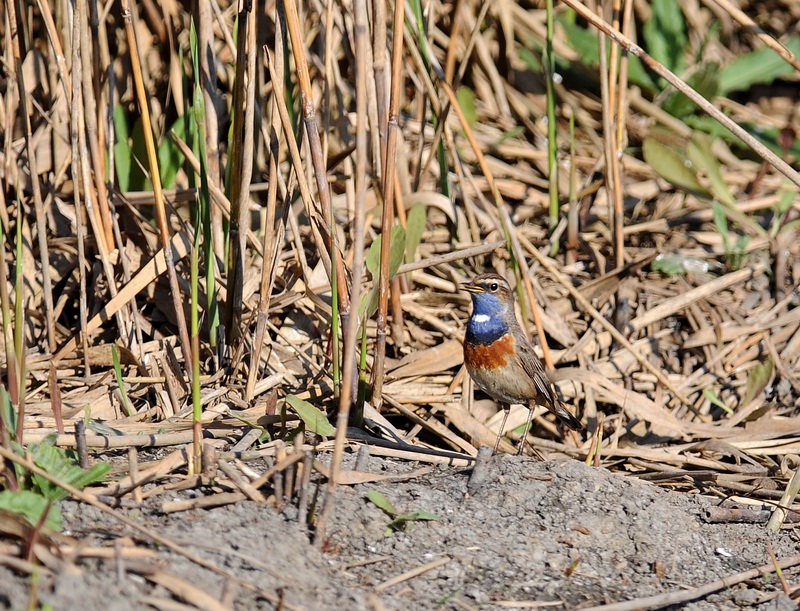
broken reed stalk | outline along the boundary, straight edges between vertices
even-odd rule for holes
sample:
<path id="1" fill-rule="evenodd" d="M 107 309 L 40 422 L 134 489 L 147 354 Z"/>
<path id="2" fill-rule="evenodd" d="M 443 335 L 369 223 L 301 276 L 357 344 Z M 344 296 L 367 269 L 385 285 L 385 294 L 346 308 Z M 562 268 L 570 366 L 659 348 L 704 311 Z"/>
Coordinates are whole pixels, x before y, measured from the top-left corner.
<path id="1" fill-rule="evenodd" d="M 47 240 L 47 224 L 37 166 L 36 149 L 32 132 L 29 105 L 30 101 L 25 84 L 16 11 L 15 0 L 7 3 L 9 31 L 14 67 L 19 95 L 19 110 L 22 114 L 27 154 L 33 194 L 42 277 L 43 298 L 45 306 L 44 318 L 48 347 L 51 353 L 55 352 L 56 344 L 53 295 L 50 271 L 49 248 Z M 18 222 L 24 216 L 18 207 Z M 14 122 L 9 119 L 8 128 Z"/>
<path id="2" fill-rule="evenodd" d="M 616 109 L 617 89 L 617 66 L 620 47 L 614 44 L 609 58 L 606 38 L 602 36 L 598 38 L 601 82 L 603 133 L 603 147 L 606 169 L 604 175 L 608 200 L 615 268 L 621 268 L 624 264 L 624 240 L 623 231 L 624 219 L 621 180 L 618 155 L 614 114 Z M 618 27 L 619 17 L 618 4 L 620 0 L 614 0 L 615 7 L 612 11 L 615 27 Z"/>
<path id="3" fill-rule="evenodd" d="M 577 0 L 563 0 L 565 4 L 574 10 L 580 16 L 615 42 L 623 47 L 627 52 L 636 56 L 648 67 L 696 104 L 705 112 L 715 119 L 740 139 L 760 157 L 796 185 L 800 187 L 800 174 L 748 132 L 741 127 L 676 75 L 647 53 L 639 46 Z"/>
<path id="4" fill-rule="evenodd" d="M 332 217 L 332 210 L 330 188 L 327 177 L 327 170 L 323 156 L 310 79 L 304 41 L 297 9 L 294 2 L 284 0 L 281 4 L 284 8 L 296 70 L 298 84 L 301 94 L 301 105 L 317 187 L 317 193 L 322 213 L 323 227 Z M 346 327 L 350 311 L 350 303 L 343 263 L 340 257 L 334 257 L 333 252 L 337 247 L 335 227 L 331 226 L 327 228 L 329 233 L 329 252 L 333 267 L 330 274 L 336 274 L 337 293 L 339 300 L 342 325 Z M 302 172 L 302 167 L 297 167 L 298 174 Z"/>
<path id="5" fill-rule="evenodd" d="M 180 342 L 183 354 L 183 359 L 189 378 L 194 374 L 191 362 L 191 346 L 173 257 L 169 223 L 165 207 L 150 115 L 148 99 L 144 84 L 137 41 L 130 4 L 130 0 L 120 0 L 131 62 L 136 94 L 142 120 L 144 137 L 148 160 L 159 229 L 166 262 L 169 285 L 177 322 Z"/>
<path id="6" fill-rule="evenodd" d="M 381 239 L 377 320 L 377 328 L 372 380 L 373 386 L 373 405 L 379 410 L 382 404 L 382 393 L 384 374 L 386 342 L 386 331 L 389 295 L 389 272 L 391 237 L 391 230 L 394 218 L 394 196 L 397 149 L 397 136 L 400 95 L 402 84 L 402 63 L 404 20 L 404 2 L 396 1 L 394 10 L 390 97 L 387 121 L 387 137 L 382 182 L 383 209 L 381 223 Z"/>
<path id="7" fill-rule="evenodd" d="M 328 480 L 326 494 L 317 525 L 316 542 L 324 541 L 328 517 L 332 507 L 340 470 L 351 407 L 354 402 L 356 367 L 356 349 L 360 319 L 358 306 L 361 302 L 364 265 L 364 244 L 365 210 L 367 183 L 367 159 L 369 143 L 367 132 L 367 85 L 368 39 L 367 0 L 354 0 L 354 21 L 356 56 L 356 128 L 355 204 L 352 240 L 353 250 L 351 302 L 358 305 L 344 329 L 345 334 L 342 384 L 337 415 L 335 440 L 331 465 L 331 476 Z M 359 401 L 356 409 L 362 412 L 357 415 L 355 426 L 363 426 L 363 406 Z"/>
<path id="8" fill-rule="evenodd" d="M 249 229 L 249 196 L 253 162 L 253 129 L 255 86 L 255 42 L 256 14 L 250 2 L 243 1 L 238 15 L 237 56 L 233 97 L 233 126 L 231 140 L 230 190 L 229 197 L 232 205 L 230 231 L 230 254 L 228 260 L 228 289 L 226 295 L 225 319 L 226 341 L 230 344 L 241 336 L 240 330 L 244 279 L 246 263 L 246 236 Z"/>

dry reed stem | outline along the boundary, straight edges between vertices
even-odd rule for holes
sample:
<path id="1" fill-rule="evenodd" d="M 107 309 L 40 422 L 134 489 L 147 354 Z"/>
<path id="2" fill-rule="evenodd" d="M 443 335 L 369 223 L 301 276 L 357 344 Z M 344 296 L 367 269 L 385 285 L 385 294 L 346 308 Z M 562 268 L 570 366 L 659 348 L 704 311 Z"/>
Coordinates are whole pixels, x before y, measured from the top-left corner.
<path id="1" fill-rule="evenodd" d="M 124 22 L 137 98 L 142 121 L 146 148 L 161 240 L 164 252 L 171 295 L 178 328 L 180 341 L 184 354 L 184 363 L 189 378 L 192 378 L 191 351 L 191 345 L 173 257 L 169 223 L 166 212 L 161 185 L 161 181 L 153 136 L 148 100 L 144 84 L 133 17 L 128 0 L 121 0 L 122 17 Z"/>
<path id="2" fill-rule="evenodd" d="M 253 164 L 254 97 L 255 93 L 256 15 L 250 2 L 243 1 L 237 17 L 238 28 L 237 37 L 237 57 L 235 81 L 233 96 L 233 126 L 231 138 L 231 197 L 230 254 L 228 261 L 228 282 L 225 306 L 226 341 L 232 344 L 239 339 L 241 326 L 243 288 L 246 263 L 246 239 L 250 223 L 250 182 Z"/>
<path id="3" fill-rule="evenodd" d="M 404 17 L 404 2 L 395 2 L 390 95 L 387 119 L 387 132 L 381 190 L 383 201 L 383 207 L 381 221 L 381 243 L 380 256 L 377 325 L 375 352 L 372 374 L 372 403 L 379 410 L 381 406 L 384 377 L 386 343 L 386 330 L 389 295 L 389 262 L 391 243 L 391 229 L 394 223 L 395 209 L 394 203 L 395 189 L 395 176 L 397 159 L 398 123 L 400 99 L 403 45 Z"/>
<path id="4" fill-rule="evenodd" d="M 574 111 L 577 129 L 574 147 L 576 238 L 571 259 L 547 259 L 562 275 L 556 276 L 538 258 L 561 238 L 562 224 L 549 234 L 540 223 L 546 203 L 546 157 L 540 119 L 545 105 L 533 71 L 521 70 L 513 52 L 528 41 L 543 42 L 544 16 L 511 2 L 495 22 L 482 19 L 490 4 L 431 5 L 427 40 L 406 39 L 400 82 L 407 92 L 421 92 L 399 106 L 393 194 L 403 224 L 403 202 L 426 206 L 426 225 L 417 253 L 400 267 L 400 289 L 390 293 L 394 346 L 387 348 L 382 397 L 391 425 L 366 405 L 367 417 L 410 445 L 378 440 L 349 428 L 345 440 L 367 439 L 376 453 L 410 460 L 467 462 L 453 451 L 416 452 L 424 443 L 470 455 L 491 432 L 497 407 L 465 385 L 460 344 L 468 303 L 457 284 L 478 271 L 508 267 L 507 243 L 523 267 L 524 297 L 541 305 L 539 327 L 551 338 L 559 390 L 592 423 L 601 446 L 594 451 L 591 440 L 547 441 L 559 434 L 545 417 L 531 441 L 546 452 L 563 452 L 614 468 L 621 465 L 638 476 L 687 491 L 711 489 L 778 500 L 790 474 L 763 467 L 800 449 L 800 429 L 792 423 L 800 384 L 793 370 L 800 353 L 800 326 L 794 300 L 797 204 L 770 227 L 786 188 L 778 175 L 762 176 L 756 199 L 745 199 L 748 181 L 758 168 L 721 147 L 715 149 L 740 214 L 731 224 L 729 235 L 751 234 L 742 271 L 724 271 L 725 247 L 707 203 L 668 186 L 632 152 L 624 153 L 624 193 L 637 202 L 622 233 L 630 263 L 617 273 L 601 275 L 616 239 L 608 199 L 591 176 L 603 145 L 600 102 L 569 78 L 556 87 L 560 102 Z M 173 349 L 175 324 L 163 282 L 152 282 L 167 269 L 163 250 L 157 252 L 159 231 L 150 226 L 152 195 L 113 193 L 119 214 L 112 222 L 119 254 L 120 294 L 103 304 L 97 292 L 84 291 L 86 311 L 96 315 L 80 329 L 81 270 L 89 287 L 106 278 L 93 237 L 78 247 L 75 212 L 60 199 L 62 192 L 97 198 L 92 166 L 87 190 L 81 166 L 72 173 L 79 186 L 70 192 L 68 148 L 49 165 L 47 155 L 39 156 L 44 208 L 51 248 L 50 265 L 61 292 L 53 306 L 58 342 L 68 340 L 50 367 L 43 317 L 37 310 L 26 322 L 26 442 L 63 430 L 59 443 L 76 444 L 72 432 L 86 402 L 92 405 L 92 419 L 122 432 L 82 436 L 97 445 L 180 444 L 189 435 L 180 349 Z M 331 316 L 324 267 L 329 247 L 328 223 L 305 179 L 311 159 L 299 150 L 285 104 L 285 88 L 297 86 L 280 68 L 255 64 L 257 84 L 268 70 L 278 73 L 254 95 L 276 105 L 255 136 L 253 168 L 269 181 L 251 186 L 251 201 L 265 207 L 262 224 L 248 233 L 240 351 L 253 350 L 245 367 L 223 382 L 223 372 L 201 377 L 205 427 L 245 450 L 220 453 L 229 464 L 275 454 L 274 446 L 251 447 L 265 427 L 279 437 L 293 428 L 274 412 L 274 401 L 290 391 L 318 406 L 332 396 L 325 339 Z M 382 202 L 370 187 L 384 183 L 386 123 L 385 20 L 377 18 L 386 3 L 377 2 L 371 26 L 373 49 L 356 52 L 354 20 L 335 3 L 320 3 L 301 16 L 312 92 L 325 96 L 316 108 L 320 124 L 329 125 L 323 157 L 343 263 L 355 266 L 358 237 L 368 244 L 379 234 L 378 207 Z M 628 100 L 631 113 L 617 112 L 616 144 L 628 133 L 633 152 L 656 120 L 686 139 L 692 130 L 625 86 L 621 64 L 614 107 Z M 207 46 L 218 68 L 219 120 L 226 122 L 234 75 L 230 31 L 235 5 L 206 4 L 212 20 Z M 50 92 L 31 94 L 33 141 L 46 145 L 58 139 L 55 118 L 68 116 L 58 104 L 70 79 L 77 79 L 85 65 L 76 60 L 76 73 L 51 78 Z M 120 417 L 108 347 L 121 335 L 110 320 L 128 303 L 139 344 L 123 355 L 123 382 L 137 412 L 130 418 Z M 163 146 L 187 153 L 173 189 L 161 191 L 175 210 L 171 222 L 182 223 L 195 192 L 187 189 L 189 173 L 200 164 L 171 134 Z M 782 129 L 787 122 L 772 105 L 757 109 L 738 99 L 717 101 L 738 121 Z M 630 324 L 623 333 L 635 350 L 614 347 L 614 335 L 603 325 L 618 290 L 631 296 Z M 153 91 L 175 86 L 176 49 L 146 54 Z M 169 4 L 164 25 L 142 24 L 137 33 L 181 41 L 184 12 Z M 429 192 L 439 165 L 429 163 L 442 140 L 447 151 L 453 198 Z M 654 271 L 658 251 L 709 269 L 668 279 Z M 476 101 L 474 118 L 446 116 L 460 77 Z M 21 210 L 35 208 L 26 173 L 4 159 L 5 199 L 16 176 L 22 178 Z M 105 96 L 129 114 L 132 88 L 126 77 Z M 772 360 L 767 386 L 752 395 L 750 376 Z M 420 50 L 444 59 L 443 75 L 428 75 Z M 161 118 L 173 116 L 184 102 L 151 98 Z M 214 212 L 222 219 L 231 206 L 217 185 L 211 187 Z M 367 148 L 352 141 L 363 123 L 372 152 L 362 173 L 358 166 Z M 641 361 L 649 361 L 690 403 L 679 406 L 661 379 Z M 362 91 L 351 56 L 373 64 Z M 557 32 L 554 49 L 570 62 L 581 59 Z M 281 472 L 281 490 L 306 477 L 308 469 Z M 329 487 L 354 481 L 354 474 L 327 470 Z M 102 27 L 116 18 L 101 15 L 94 55 L 103 61 Z M 184 253 L 189 226 L 171 241 L 177 261 Z M 155 497 L 174 488 L 158 480 L 141 492 Z M 705 392 L 714 391 L 733 413 L 711 406 Z M 624 5 L 621 30 L 633 31 L 630 3 Z M 366 339 L 371 351 L 377 336 L 375 322 L 366 321 Z M 280 128 L 294 150 L 274 152 Z M 641 434 L 662 435 L 663 449 L 646 445 Z M 5 149 L 19 155 L 23 139 L 13 142 L 5 129 Z M 779 480 L 778 490 L 758 488 L 759 477 Z M 84 378 L 80 359 L 66 354 L 83 341 Z M 571 284 L 595 309 L 588 311 L 566 286 Z M 54 46 L 41 55 L 57 67 L 59 51 Z M 371 285 L 350 287 L 351 304 Z M 317 451 L 335 453 L 336 440 L 320 443 Z M 325 61 L 314 58 L 325 30 Z M 773 284 L 763 274 L 765 263 L 777 269 Z M 505 103 L 513 110 L 516 125 L 500 114 Z M 230 282 L 221 269 L 219 281 L 224 296 Z M 500 27 L 508 56 L 498 56 Z M 294 180 L 299 180 L 302 203 L 294 201 Z M 223 142 L 219 164 L 231 162 Z M 126 64 L 122 56 L 106 63 L 112 68 Z M 376 370 L 374 352 L 368 353 L 367 367 Z M 13 350 L 3 365 L 13 373 Z M 17 108 L 9 95 L 2 108 Z M 363 89 L 368 107 L 359 113 Z M 74 155 L 82 162 L 78 137 Z M 503 225 L 514 229 L 504 241 Z M 201 485 L 192 477 L 181 486 Z M 440 113 L 434 130 L 431 112 Z"/>
<path id="5" fill-rule="evenodd" d="M 620 45 L 628 52 L 638 57 L 648 67 L 670 83 L 674 87 L 744 142 L 760 157 L 800 188 L 800 174 L 722 112 L 691 87 L 647 53 L 643 49 L 599 17 L 586 9 L 583 5 L 575 0 L 563 0 L 567 5 L 613 41 Z"/>
<path id="6" fill-rule="evenodd" d="M 301 108 L 305 124 L 312 164 L 313 164 L 322 219 L 321 225 L 328 228 L 329 242 L 328 247 L 332 262 L 335 262 L 335 268 L 331 273 L 335 273 L 340 304 L 340 316 L 345 326 L 350 310 L 350 300 L 341 256 L 334 256 L 337 246 L 335 229 L 331 224 L 332 220 L 330 187 L 327 178 L 327 173 L 323 157 L 305 49 L 299 17 L 294 3 L 285 1 L 281 4 L 284 8 L 291 44 L 292 53 L 295 60 L 295 67 L 301 94 Z M 298 174 L 302 173 L 298 167 Z"/>
<path id="7" fill-rule="evenodd" d="M 15 0 L 11 0 L 7 5 L 8 13 L 8 23 L 10 30 L 7 34 L 11 44 L 20 102 L 19 110 L 22 114 L 25 133 L 25 140 L 32 185 L 36 218 L 38 243 L 42 268 L 42 285 L 45 308 L 45 325 L 49 350 L 54 353 L 56 346 L 55 328 L 53 313 L 53 298 L 49 251 L 46 228 L 47 221 L 44 209 L 35 148 L 31 126 L 31 113 L 28 106 L 29 98 L 25 84 L 17 23 Z M 17 222 L 21 222 L 24 212 L 18 208 Z"/>

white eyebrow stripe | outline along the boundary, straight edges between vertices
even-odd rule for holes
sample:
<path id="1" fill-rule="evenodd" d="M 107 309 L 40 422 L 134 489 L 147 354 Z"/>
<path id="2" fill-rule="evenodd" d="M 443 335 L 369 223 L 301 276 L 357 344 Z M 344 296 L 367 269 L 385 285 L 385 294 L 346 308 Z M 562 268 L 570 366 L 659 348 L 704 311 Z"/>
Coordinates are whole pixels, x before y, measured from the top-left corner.
<path id="1" fill-rule="evenodd" d="M 472 316 L 472 321 L 479 324 L 488 322 L 490 320 L 490 316 L 485 314 L 476 314 Z"/>

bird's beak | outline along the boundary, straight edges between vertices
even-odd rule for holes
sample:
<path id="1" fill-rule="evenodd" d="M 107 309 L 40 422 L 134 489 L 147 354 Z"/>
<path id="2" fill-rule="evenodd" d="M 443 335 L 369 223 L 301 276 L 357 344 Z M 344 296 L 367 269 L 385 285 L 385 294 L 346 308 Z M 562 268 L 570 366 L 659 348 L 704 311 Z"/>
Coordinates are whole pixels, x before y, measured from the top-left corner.
<path id="1" fill-rule="evenodd" d="M 470 293 L 481 293 L 485 291 L 481 286 L 468 282 L 466 282 L 461 284 L 462 289 Z"/>

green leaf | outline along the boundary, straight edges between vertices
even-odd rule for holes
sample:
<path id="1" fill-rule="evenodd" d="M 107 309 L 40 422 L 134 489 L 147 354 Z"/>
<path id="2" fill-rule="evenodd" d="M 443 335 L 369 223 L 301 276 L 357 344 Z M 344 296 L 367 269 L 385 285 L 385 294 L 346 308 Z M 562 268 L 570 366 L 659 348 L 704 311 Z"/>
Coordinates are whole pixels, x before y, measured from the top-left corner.
<path id="1" fill-rule="evenodd" d="M 646 162 L 661 176 L 675 186 L 682 188 L 706 198 L 710 198 L 710 193 L 702 186 L 698 180 L 696 172 L 690 160 L 677 151 L 652 138 L 646 138 L 643 143 L 643 155 Z"/>
<path id="2" fill-rule="evenodd" d="M 722 202 L 733 207 L 735 201 L 722 174 L 721 166 L 711 149 L 711 140 L 709 136 L 698 132 L 693 135 L 687 147 L 687 154 L 689 158 L 695 166 L 704 172 L 709 181 L 713 195 Z"/>
<path id="3" fill-rule="evenodd" d="M 792 206 L 798 194 L 796 186 L 786 184 L 780 191 L 780 198 L 776 208 L 778 214 L 785 214 Z"/>
<path id="4" fill-rule="evenodd" d="M 425 511 L 417 511 L 409 513 L 398 517 L 407 521 L 437 521 L 440 519 L 438 515 Z"/>
<path id="5" fill-rule="evenodd" d="M 596 68 L 599 64 L 599 47 L 596 32 L 592 29 L 584 28 L 576 24 L 576 14 L 571 8 L 555 18 L 564 30 L 568 42 L 577 52 L 583 65 L 588 68 Z M 629 81 L 633 84 L 637 85 L 650 92 L 655 92 L 659 91 L 654 79 L 639 58 L 634 55 L 629 55 L 628 72 Z M 537 57 L 531 53 L 524 55 L 520 51 L 520 58 L 535 72 L 539 73 L 543 72 L 543 67 Z M 560 62 L 559 71 L 569 70 L 569 66 L 565 66 L 564 62 Z M 610 45 L 607 45 L 608 52 L 610 55 Z"/>
<path id="6" fill-rule="evenodd" d="M 686 82 L 706 99 L 713 99 L 717 96 L 719 89 L 719 65 L 715 62 L 710 62 L 703 65 L 689 76 Z M 697 112 L 697 105 L 682 93 L 675 91 L 664 102 L 663 109 L 672 115 L 676 117 L 682 118 Z"/>
<path id="7" fill-rule="evenodd" d="M 5 385 L 0 385 L 0 409 L 3 409 L 1 414 L 3 423 L 13 439 L 15 438 L 17 429 L 17 412 L 11 403 L 10 396 L 7 391 Z"/>
<path id="8" fill-rule="evenodd" d="M 390 516 L 394 517 L 399 514 L 392 504 L 383 494 L 376 490 L 370 489 L 367 493 L 367 498 L 375 505 Z"/>
<path id="9" fill-rule="evenodd" d="M 383 536 L 389 536 L 394 532 L 400 532 L 408 530 L 412 523 L 418 521 L 438 521 L 439 517 L 429 512 L 423 511 L 419 511 L 410 513 L 399 515 L 388 524 Z"/>
<path id="10" fill-rule="evenodd" d="M 36 526 L 40 521 L 44 513 L 48 508 L 48 500 L 42 495 L 30 490 L 20 490 L 16 491 L 4 490 L 0 494 L 0 508 L 21 516 L 32 526 Z M 49 511 L 43 525 L 54 531 L 61 531 L 62 517 L 57 505 L 49 504 Z"/>
<path id="11" fill-rule="evenodd" d="M 117 182 L 118 187 L 121 192 L 126 192 L 130 190 L 130 182 L 132 163 L 132 155 L 129 140 L 128 126 L 124 109 L 121 105 L 115 105 L 113 111 L 113 121 L 115 134 L 114 153 L 114 164 L 116 172 Z"/>
<path id="12" fill-rule="evenodd" d="M 176 143 L 170 137 L 165 137 L 160 144 L 157 152 L 162 185 L 165 189 L 174 187 L 178 172 L 185 161 L 185 157 Z M 181 140 L 186 141 L 186 122 L 184 117 L 179 117 L 172 126 L 170 130 L 176 134 Z"/>
<path id="13" fill-rule="evenodd" d="M 644 24 L 643 33 L 648 53 L 672 71 L 679 73 L 683 71 L 683 55 L 688 43 L 685 26 L 685 20 L 679 4 L 677 0 L 653 0 L 650 5 L 652 9 L 651 18 Z"/>
<path id="14" fill-rule="evenodd" d="M 502 133 L 496 144 L 499 146 L 506 142 L 508 140 L 512 140 L 517 139 L 524 136 L 525 132 L 525 127 L 518 125 Z"/>
<path id="15" fill-rule="evenodd" d="M 595 31 L 582 27 L 571 21 L 565 18 L 557 18 L 557 20 L 563 28 L 565 32 L 567 41 L 579 55 L 581 62 L 587 66 L 592 67 L 599 65 L 599 47 Z"/>
<path id="16" fill-rule="evenodd" d="M 657 256 L 651 264 L 651 269 L 668 276 L 673 276 L 682 275 L 688 273 L 707 273 L 709 266 L 704 260 L 698 258 L 679 255 L 672 253 L 662 253 Z"/>
<path id="17" fill-rule="evenodd" d="M 41 443 L 29 445 L 29 450 L 36 465 L 44 470 L 53 477 L 78 489 L 102 480 L 111 467 L 110 463 L 97 463 L 91 469 L 83 470 L 72 453 L 68 454 L 64 449 L 55 446 L 55 435 L 46 437 Z M 62 500 L 69 495 L 63 488 L 34 473 L 31 477 L 35 486 L 48 499 L 54 501 Z"/>
<path id="18" fill-rule="evenodd" d="M 460 86 L 456 93 L 456 97 L 462 112 L 471 128 L 477 121 L 477 112 L 474 92 L 466 86 Z"/>
<path id="19" fill-rule="evenodd" d="M 142 121 L 140 116 L 135 122 L 131 134 L 131 160 L 129 184 L 130 190 L 135 191 L 152 191 L 152 184 L 145 171 L 149 172 L 149 168 Z"/>
<path id="20" fill-rule="evenodd" d="M 728 229 L 727 218 L 723 207 L 719 202 L 715 201 L 712 204 L 712 215 L 714 224 L 723 241 L 723 245 L 726 255 L 731 254 L 730 239 Z"/>
<path id="21" fill-rule="evenodd" d="M 297 414 L 305 424 L 307 430 L 319 435 L 330 437 L 335 435 L 336 429 L 328 420 L 324 413 L 306 401 L 299 398 L 293 395 L 288 395 L 285 400 Z"/>
<path id="22" fill-rule="evenodd" d="M 714 405 L 722 409 L 729 414 L 733 415 L 733 410 L 724 403 L 718 396 L 715 391 L 711 388 L 707 388 L 703 390 L 703 396 L 710 402 Z"/>
<path id="23" fill-rule="evenodd" d="M 131 416 L 134 412 L 130 404 L 124 385 L 120 360 L 118 350 L 116 344 L 111 344 L 113 365 L 117 385 L 122 399 L 122 407 L 127 416 Z"/>
<path id="24" fill-rule="evenodd" d="M 794 68 L 768 47 L 762 47 L 752 52 L 741 55 L 722 70 L 719 76 L 719 94 L 725 96 L 734 91 L 745 91 L 757 84 L 768 85 L 778 78 L 791 76 L 794 72 Z M 783 42 L 785 46 L 796 55 L 800 55 L 800 37 L 795 36 Z"/>
<path id="25" fill-rule="evenodd" d="M 390 253 L 389 274 L 390 278 L 394 276 L 402 263 L 405 247 L 406 234 L 402 226 L 396 225 L 391 229 L 390 244 Z M 376 280 L 379 273 L 382 236 L 378 236 L 375 241 L 371 244 L 366 256 L 366 264 L 367 268 Z"/>
<path id="26" fill-rule="evenodd" d="M 375 283 L 367 294 L 362 295 L 361 301 L 359 305 L 359 317 L 361 318 L 365 317 L 370 318 L 374 315 L 378 308 L 379 302 L 379 288 L 377 283 Z"/>
<path id="27" fill-rule="evenodd" d="M 405 258 L 407 262 L 413 262 L 418 247 L 426 224 L 426 209 L 424 205 L 416 204 L 409 210 L 407 218 L 406 229 Z"/>
<path id="28" fill-rule="evenodd" d="M 678 256 L 666 254 L 660 254 L 652 261 L 651 266 L 652 271 L 659 272 L 669 277 L 683 275 L 685 271 L 682 258 Z"/>
<path id="29" fill-rule="evenodd" d="M 526 47 L 521 47 L 519 50 L 519 58 L 529 70 L 537 74 L 543 73 L 544 69 L 540 56 L 536 54 L 531 50 Z"/>

